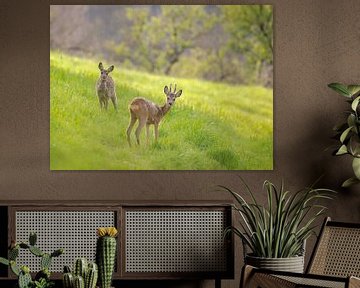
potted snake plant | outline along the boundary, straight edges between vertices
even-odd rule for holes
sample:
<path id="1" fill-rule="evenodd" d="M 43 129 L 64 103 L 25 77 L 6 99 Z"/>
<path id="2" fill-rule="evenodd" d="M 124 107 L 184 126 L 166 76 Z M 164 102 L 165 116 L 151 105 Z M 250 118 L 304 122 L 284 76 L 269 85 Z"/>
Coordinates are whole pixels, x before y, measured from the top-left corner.
<path id="1" fill-rule="evenodd" d="M 339 83 L 332 83 L 327 86 L 339 94 L 347 98 L 347 102 L 349 103 L 351 107 L 347 113 L 347 118 L 345 122 L 338 125 L 333 128 L 336 133 L 335 138 L 339 140 L 339 144 L 337 145 L 336 149 L 332 154 L 338 156 L 346 155 L 350 155 L 352 158 L 352 165 L 354 176 L 350 178 L 343 182 L 342 187 L 348 187 L 354 184 L 360 183 L 360 85 L 346 85 Z"/>
<path id="2" fill-rule="evenodd" d="M 260 204 L 249 187 L 244 183 L 246 193 L 250 197 L 251 201 L 247 201 L 243 196 L 229 188 L 221 185 L 220 187 L 231 194 L 235 200 L 234 209 L 239 215 L 239 227 L 232 226 L 226 229 L 224 234 L 232 233 L 241 238 L 244 246 L 244 263 L 255 267 L 273 270 L 295 272 L 303 273 L 304 267 L 304 253 L 305 241 L 313 234 L 316 227 L 316 220 L 325 213 L 326 207 L 318 204 L 319 200 L 330 199 L 334 191 L 327 189 L 323 189 L 305 188 L 295 193 L 285 190 L 283 184 L 278 188 L 268 180 L 264 181 L 264 186 L 267 196 L 267 201 L 266 205 Z"/>

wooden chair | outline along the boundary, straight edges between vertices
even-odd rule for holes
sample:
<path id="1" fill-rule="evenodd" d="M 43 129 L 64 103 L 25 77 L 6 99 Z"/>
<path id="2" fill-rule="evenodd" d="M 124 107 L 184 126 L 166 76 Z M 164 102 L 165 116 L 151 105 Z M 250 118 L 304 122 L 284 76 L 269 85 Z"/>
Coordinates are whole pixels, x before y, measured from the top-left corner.
<path id="1" fill-rule="evenodd" d="M 286 272 L 282 272 L 260 269 L 247 265 L 243 268 L 240 287 L 245 288 L 261 287 L 262 288 L 285 287 L 319 287 L 342 288 L 353 288 L 360 287 L 360 224 L 344 223 L 331 221 L 331 218 L 326 218 L 323 225 L 305 274 Z"/>

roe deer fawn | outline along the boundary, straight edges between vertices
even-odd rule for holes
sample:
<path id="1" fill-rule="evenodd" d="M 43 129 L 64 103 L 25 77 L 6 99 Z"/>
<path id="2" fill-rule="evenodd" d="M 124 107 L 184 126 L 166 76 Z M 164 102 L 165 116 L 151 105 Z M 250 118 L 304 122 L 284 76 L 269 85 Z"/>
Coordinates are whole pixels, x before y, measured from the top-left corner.
<path id="1" fill-rule="evenodd" d="M 129 125 L 127 129 L 127 140 L 131 148 L 131 140 L 130 138 L 131 132 L 137 120 L 139 121 L 138 126 L 135 132 L 137 144 L 140 144 L 140 134 L 142 129 L 146 124 L 146 129 L 147 143 L 149 143 L 149 126 L 154 124 L 155 142 L 156 142 L 158 138 L 158 134 L 159 124 L 174 103 L 176 98 L 181 96 L 183 90 L 176 91 L 176 84 L 173 92 L 172 88 L 170 83 L 170 90 L 167 85 L 164 88 L 164 92 L 167 97 L 166 103 L 162 106 L 160 106 L 144 98 L 137 98 L 133 99 L 129 107 L 130 115 L 130 121 Z"/>
<path id="2" fill-rule="evenodd" d="M 113 71 L 114 67 L 113 65 L 108 68 L 109 69 L 104 69 L 103 65 L 100 61 L 98 67 L 101 72 L 99 79 L 97 80 L 96 87 L 97 95 L 99 99 L 100 106 L 101 110 L 104 107 L 106 111 L 108 107 L 108 102 L 110 98 L 112 102 L 116 111 L 117 111 L 117 98 L 115 90 L 115 84 L 111 76 L 109 76 L 109 73 Z"/>

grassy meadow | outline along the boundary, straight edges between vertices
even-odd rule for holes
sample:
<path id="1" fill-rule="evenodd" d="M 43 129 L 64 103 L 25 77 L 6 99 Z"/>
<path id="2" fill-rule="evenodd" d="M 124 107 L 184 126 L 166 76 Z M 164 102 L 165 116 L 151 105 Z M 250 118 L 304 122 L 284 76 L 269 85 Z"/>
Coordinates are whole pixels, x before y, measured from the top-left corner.
<path id="1" fill-rule="evenodd" d="M 116 65 L 111 75 L 115 82 L 119 109 L 116 114 L 110 100 L 108 111 L 101 111 L 95 89 L 96 81 L 99 77 L 98 60 L 92 59 L 82 59 L 51 51 L 50 58 L 50 170 L 269 170 L 273 168 L 273 90 L 255 86 L 236 86 L 193 79 L 182 79 L 122 69 Z M 129 121 L 128 105 L 134 97 L 143 97 L 162 105 L 165 101 L 164 86 L 176 82 L 179 89 L 183 89 L 182 96 L 177 99 L 171 110 L 164 118 L 160 125 L 158 143 L 154 143 L 153 125 L 150 129 L 151 138 L 150 145 L 146 145 L 145 127 L 142 132 L 140 146 L 135 145 L 135 135 L 132 135 L 133 147 L 129 147 L 126 138 L 126 131 Z M 111 63 L 103 61 L 105 68 L 109 67 Z"/>

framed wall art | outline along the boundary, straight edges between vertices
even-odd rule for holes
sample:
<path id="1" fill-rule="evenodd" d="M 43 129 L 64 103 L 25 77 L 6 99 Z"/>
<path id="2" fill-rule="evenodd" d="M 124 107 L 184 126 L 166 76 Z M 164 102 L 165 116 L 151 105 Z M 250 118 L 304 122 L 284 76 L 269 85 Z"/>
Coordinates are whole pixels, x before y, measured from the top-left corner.
<path id="1" fill-rule="evenodd" d="M 270 5 L 50 5 L 50 170 L 273 170 L 273 10 Z"/>

